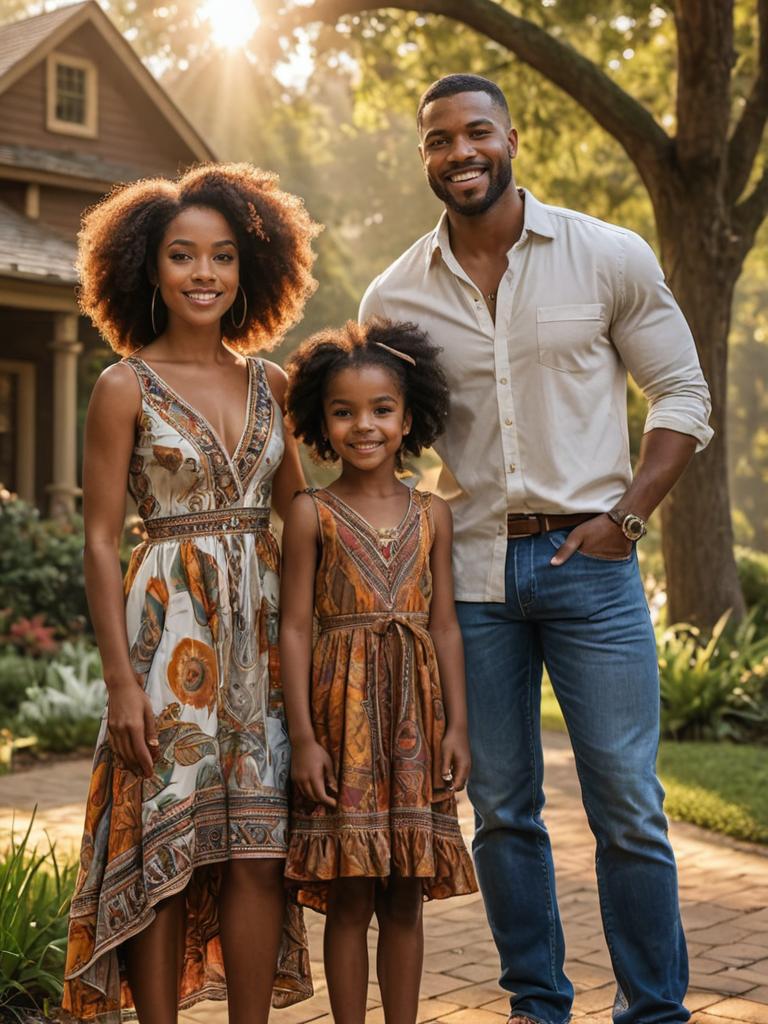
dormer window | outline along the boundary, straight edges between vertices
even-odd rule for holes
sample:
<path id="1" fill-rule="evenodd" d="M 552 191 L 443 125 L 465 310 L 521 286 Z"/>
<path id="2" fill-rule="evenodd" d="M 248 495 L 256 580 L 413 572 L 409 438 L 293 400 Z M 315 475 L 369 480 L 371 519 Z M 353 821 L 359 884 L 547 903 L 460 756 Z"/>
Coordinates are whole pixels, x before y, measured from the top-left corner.
<path id="1" fill-rule="evenodd" d="M 49 56 L 47 66 L 47 129 L 54 132 L 95 138 L 97 131 L 97 68 L 91 61 L 69 55 L 53 53 Z"/>

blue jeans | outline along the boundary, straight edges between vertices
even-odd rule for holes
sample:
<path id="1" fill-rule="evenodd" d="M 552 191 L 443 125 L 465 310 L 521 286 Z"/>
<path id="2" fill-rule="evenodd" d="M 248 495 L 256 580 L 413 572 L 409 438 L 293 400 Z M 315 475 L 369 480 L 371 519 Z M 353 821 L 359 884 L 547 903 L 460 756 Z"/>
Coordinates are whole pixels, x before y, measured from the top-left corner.
<path id="1" fill-rule="evenodd" d="M 663 811 L 663 790 L 654 772 L 659 730 L 658 667 L 654 635 L 634 551 L 626 561 L 610 561 L 576 553 L 559 568 L 548 563 L 569 532 L 563 530 L 508 541 L 505 603 L 456 602 L 465 647 L 472 769 L 468 791 L 477 816 L 474 849 L 478 877 L 502 965 L 501 986 L 512 993 L 512 1011 L 541 1024 L 564 1024 L 569 1018 L 574 989 L 564 972 L 564 940 L 557 904 L 550 840 L 541 816 L 544 803 L 540 711 L 541 666 L 546 665 L 570 734 L 587 817 L 596 840 L 596 868 L 603 926 L 618 986 L 614 1024 L 678 1024 L 691 1018 L 682 1003 L 688 982 L 687 954 L 679 911 L 676 868 Z"/>

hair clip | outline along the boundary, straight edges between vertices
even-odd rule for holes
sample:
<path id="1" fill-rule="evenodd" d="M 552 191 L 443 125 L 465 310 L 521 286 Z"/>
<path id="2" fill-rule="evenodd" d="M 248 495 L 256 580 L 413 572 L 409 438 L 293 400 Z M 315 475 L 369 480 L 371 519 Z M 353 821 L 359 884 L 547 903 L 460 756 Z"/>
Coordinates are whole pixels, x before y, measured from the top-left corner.
<path id="1" fill-rule="evenodd" d="M 414 366 L 416 366 L 416 362 L 413 357 L 390 346 L 382 342 L 378 341 L 374 343 L 389 352 L 395 356 L 409 363 Z"/>

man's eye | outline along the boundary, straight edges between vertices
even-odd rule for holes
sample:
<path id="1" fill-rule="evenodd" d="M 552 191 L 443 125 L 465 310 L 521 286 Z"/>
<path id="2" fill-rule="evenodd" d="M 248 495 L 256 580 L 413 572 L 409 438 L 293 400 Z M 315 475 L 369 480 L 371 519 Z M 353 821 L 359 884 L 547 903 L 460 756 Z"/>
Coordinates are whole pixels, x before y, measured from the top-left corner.
<path id="1" fill-rule="evenodd" d="M 436 139 L 438 140 L 433 140 L 428 143 L 428 148 L 435 148 L 440 145 L 444 144 L 445 139 Z"/>

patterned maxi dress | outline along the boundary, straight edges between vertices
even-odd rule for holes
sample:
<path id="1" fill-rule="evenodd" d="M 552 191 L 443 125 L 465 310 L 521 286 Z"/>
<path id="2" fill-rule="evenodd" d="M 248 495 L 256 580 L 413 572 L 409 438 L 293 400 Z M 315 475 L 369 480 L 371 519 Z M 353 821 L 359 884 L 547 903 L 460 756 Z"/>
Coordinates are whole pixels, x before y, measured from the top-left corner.
<path id="1" fill-rule="evenodd" d="M 434 647 L 427 627 L 432 587 L 429 556 L 434 534 L 430 494 L 413 491 L 406 514 L 396 531 L 384 536 L 329 490 L 312 491 L 318 517 L 322 548 L 316 577 L 315 604 L 319 634 L 313 653 L 311 711 L 316 738 L 331 756 L 338 801 L 335 810 L 312 802 L 294 792 L 286 876 L 296 888 L 299 902 L 325 913 L 329 880 L 341 877 L 386 877 L 393 873 L 423 879 L 424 898 L 442 898 L 477 891 L 473 868 L 458 825 L 455 797 L 440 776 L 440 749 L 446 725 Z"/>
<path id="2" fill-rule="evenodd" d="M 284 451 L 282 424 L 261 360 L 250 358 L 247 415 L 243 433 L 232 458 L 206 420 L 183 400 L 140 357 L 127 358 L 141 387 L 142 407 L 128 484 L 149 538 L 134 550 L 125 581 L 127 627 L 132 668 L 143 676 L 155 715 L 160 746 L 153 777 L 147 781 L 126 771 L 113 759 L 104 720 L 98 740 L 88 800 L 79 874 L 70 914 L 64 1007 L 76 1017 L 116 1024 L 133 1001 L 121 966 L 118 946 L 151 923 L 157 902 L 185 890 L 188 920 L 180 1005 L 226 995 L 217 916 L 217 897 L 222 863 L 232 858 L 285 857 L 288 808 L 289 754 L 277 660 L 279 553 L 269 525 L 272 478 Z M 312 994 L 301 908 L 289 904 L 272 1004 L 288 1005 Z"/>

